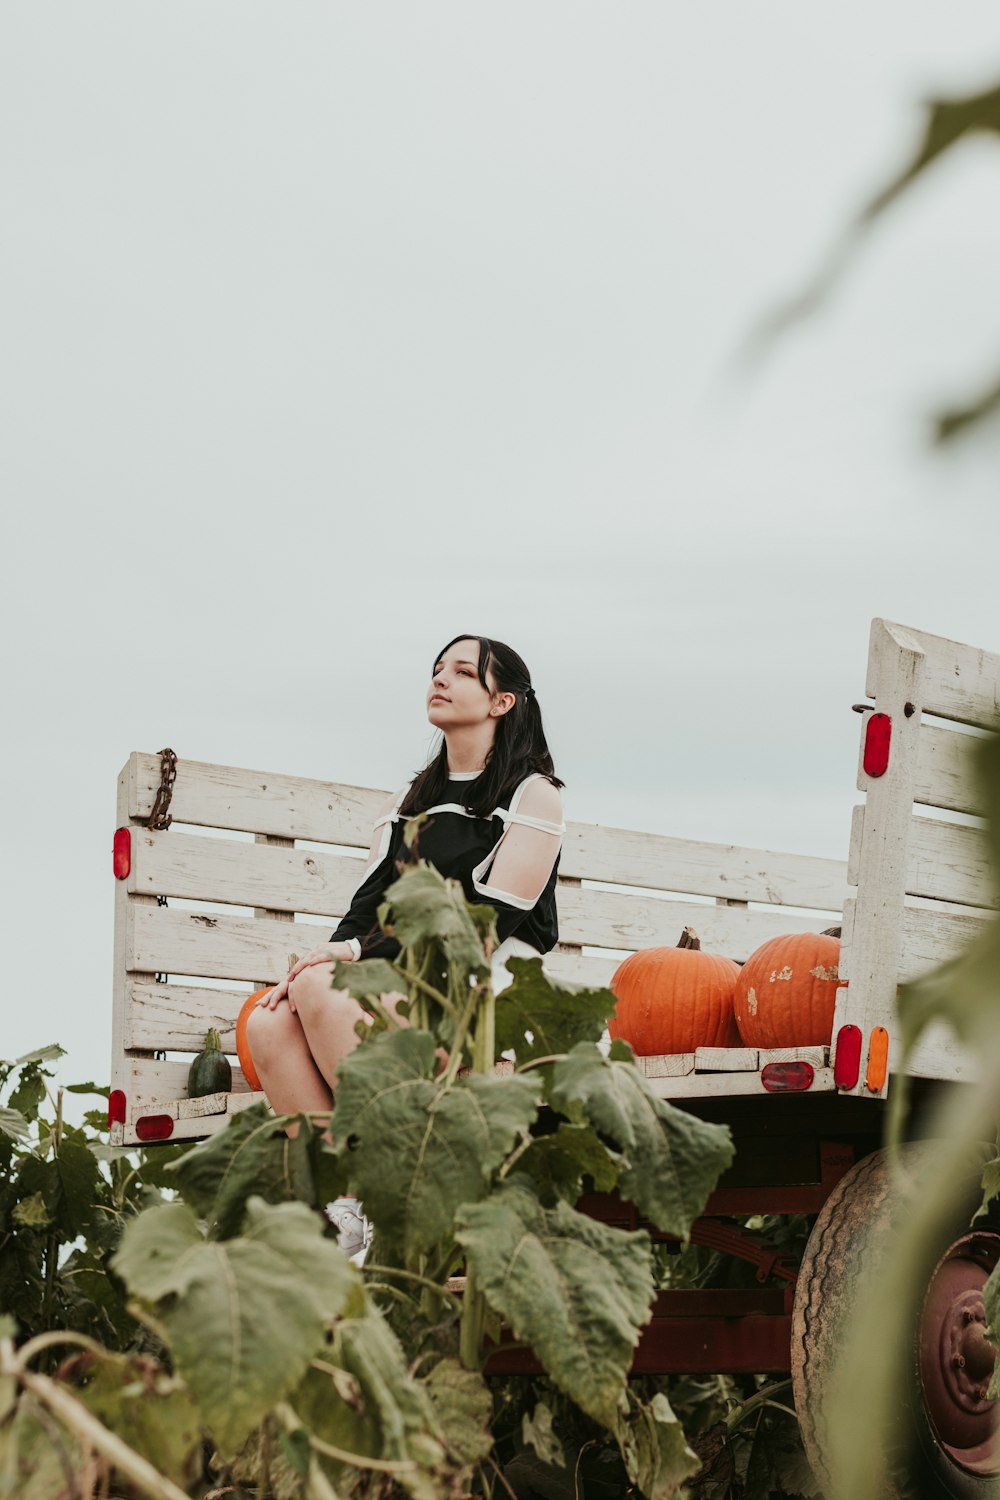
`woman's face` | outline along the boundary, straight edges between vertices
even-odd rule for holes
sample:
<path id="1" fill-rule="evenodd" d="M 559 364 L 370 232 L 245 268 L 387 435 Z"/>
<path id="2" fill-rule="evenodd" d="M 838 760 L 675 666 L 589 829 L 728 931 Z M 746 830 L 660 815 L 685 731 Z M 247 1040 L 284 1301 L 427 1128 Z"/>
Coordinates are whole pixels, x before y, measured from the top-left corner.
<path id="1" fill-rule="evenodd" d="M 437 662 L 427 694 L 428 719 L 435 727 L 443 730 L 469 727 L 489 721 L 495 717 L 495 694 L 483 687 L 478 677 L 479 642 L 475 639 L 465 639 L 452 644 Z"/>

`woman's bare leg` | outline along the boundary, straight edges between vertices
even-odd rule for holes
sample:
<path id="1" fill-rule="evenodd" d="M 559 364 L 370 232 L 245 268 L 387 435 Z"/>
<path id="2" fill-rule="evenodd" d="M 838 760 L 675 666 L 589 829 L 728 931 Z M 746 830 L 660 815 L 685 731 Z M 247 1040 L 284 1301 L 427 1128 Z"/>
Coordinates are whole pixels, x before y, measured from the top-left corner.
<path id="1" fill-rule="evenodd" d="M 337 1070 L 342 1060 L 359 1045 L 360 1039 L 354 1027 L 360 1018 L 370 1022 L 370 1015 L 345 991 L 331 988 L 333 963 L 310 964 L 289 985 L 289 998 L 299 1021 L 314 1065 L 332 1089 L 336 1087 Z"/>
<path id="2" fill-rule="evenodd" d="M 287 1003 L 281 1003 L 273 1011 L 257 1006 L 248 1019 L 247 1036 L 255 1068 L 269 1102 L 278 1114 L 292 1114 L 304 1111 L 322 1113 L 332 1109 L 332 1090 L 316 1065 L 298 1015 L 291 1011 Z"/>

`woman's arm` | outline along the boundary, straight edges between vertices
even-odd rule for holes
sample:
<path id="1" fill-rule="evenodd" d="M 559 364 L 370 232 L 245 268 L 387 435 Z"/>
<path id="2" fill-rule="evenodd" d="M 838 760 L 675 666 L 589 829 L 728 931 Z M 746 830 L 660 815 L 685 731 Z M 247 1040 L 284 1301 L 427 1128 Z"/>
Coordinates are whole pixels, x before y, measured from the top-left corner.
<path id="1" fill-rule="evenodd" d="M 473 873 L 473 885 L 478 896 L 497 910 L 499 941 L 513 934 L 544 891 L 559 853 L 564 829 L 561 797 L 558 789 L 543 776 L 529 782 L 512 805 L 510 822 L 490 858 Z"/>

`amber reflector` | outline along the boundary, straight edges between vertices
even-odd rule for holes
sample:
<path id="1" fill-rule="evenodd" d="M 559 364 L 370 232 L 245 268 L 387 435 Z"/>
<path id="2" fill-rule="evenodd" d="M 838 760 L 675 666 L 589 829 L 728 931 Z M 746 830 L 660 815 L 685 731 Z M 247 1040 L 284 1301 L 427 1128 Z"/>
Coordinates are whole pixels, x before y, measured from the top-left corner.
<path id="1" fill-rule="evenodd" d="M 889 1040 L 888 1032 L 882 1027 L 875 1027 L 871 1033 L 866 1080 L 866 1087 L 875 1094 L 881 1091 L 886 1081 Z"/>

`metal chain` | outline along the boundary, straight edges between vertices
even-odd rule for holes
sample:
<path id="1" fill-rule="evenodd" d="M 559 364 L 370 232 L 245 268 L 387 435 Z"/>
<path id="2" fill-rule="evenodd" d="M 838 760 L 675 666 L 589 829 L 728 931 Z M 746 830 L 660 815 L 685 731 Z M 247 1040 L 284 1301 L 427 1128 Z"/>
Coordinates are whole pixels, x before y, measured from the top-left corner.
<path id="1" fill-rule="evenodd" d="M 159 752 L 161 757 L 160 785 L 157 791 L 152 810 L 148 823 L 148 828 L 156 830 L 167 830 L 173 820 L 168 811 L 177 772 L 177 756 L 171 748 L 164 748 Z"/>

